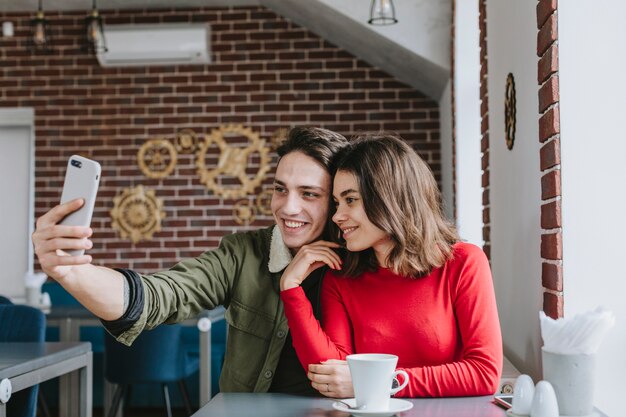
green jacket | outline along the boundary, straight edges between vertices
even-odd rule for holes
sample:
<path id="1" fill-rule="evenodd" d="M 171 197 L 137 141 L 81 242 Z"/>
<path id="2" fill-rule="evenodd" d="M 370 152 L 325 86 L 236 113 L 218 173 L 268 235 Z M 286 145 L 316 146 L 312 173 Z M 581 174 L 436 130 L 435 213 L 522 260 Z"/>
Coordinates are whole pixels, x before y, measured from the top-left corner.
<path id="1" fill-rule="evenodd" d="M 144 328 L 151 329 L 162 323 L 175 323 L 197 315 L 202 311 L 224 305 L 226 309 L 225 317 L 228 324 L 228 334 L 225 358 L 220 380 L 220 390 L 227 392 L 266 392 L 270 387 L 288 331 L 288 326 L 279 292 L 279 284 L 281 273 L 291 259 L 289 252 L 281 238 L 278 229 L 273 227 L 225 236 L 217 249 L 206 252 L 196 258 L 182 261 L 169 270 L 149 275 L 142 275 L 145 301 L 143 312 L 137 322 L 128 330 L 119 336 L 118 340 L 129 345 Z"/>

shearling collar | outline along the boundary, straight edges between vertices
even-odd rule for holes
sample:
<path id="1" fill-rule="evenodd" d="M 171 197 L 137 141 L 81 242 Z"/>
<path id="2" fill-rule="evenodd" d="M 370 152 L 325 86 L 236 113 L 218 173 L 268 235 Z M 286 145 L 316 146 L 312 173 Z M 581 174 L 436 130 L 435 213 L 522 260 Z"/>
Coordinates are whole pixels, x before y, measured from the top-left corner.
<path id="1" fill-rule="evenodd" d="M 268 266 L 270 272 L 273 273 L 279 272 L 286 268 L 293 258 L 281 235 L 279 227 L 275 226 L 273 229 L 271 238 L 269 259 Z"/>

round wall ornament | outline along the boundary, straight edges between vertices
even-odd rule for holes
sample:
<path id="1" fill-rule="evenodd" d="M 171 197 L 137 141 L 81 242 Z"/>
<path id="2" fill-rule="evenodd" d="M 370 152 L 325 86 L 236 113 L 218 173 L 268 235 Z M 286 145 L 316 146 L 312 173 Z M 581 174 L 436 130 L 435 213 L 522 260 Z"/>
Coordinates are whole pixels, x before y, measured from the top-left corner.
<path id="1" fill-rule="evenodd" d="M 512 73 L 509 73 L 506 80 L 505 99 L 505 135 L 506 145 L 509 150 L 512 150 L 515 141 L 516 123 L 516 94 L 514 77 Z"/>
<path id="2" fill-rule="evenodd" d="M 181 129 L 176 135 L 175 142 L 176 146 L 176 150 L 180 153 L 186 153 L 191 154 L 195 152 L 197 148 L 198 138 L 196 134 L 193 130 L 189 129 Z"/>
<path id="3" fill-rule="evenodd" d="M 259 213 L 266 215 L 272 215 L 271 205 L 271 201 L 273 193 L 273 189 L 265 189 L 257 195 L 256 202 L 256 207 Z"/>
<path id="4" fill-rule="evenodd" d="M 236 222 L 241 225 L 249 225 L 255 221 L 255 207 L 250 200 L 244 199 L 237 201 L 233 207 L 233 216 Z"/>
<path id="5" fill-rule="evenodd" d="M 157 139 L 149 139 L 140 148 L 137 156 L 140 169 L 148 178 L 156 179 L 160 179 L 165 177 L 172 173 L 177 163 L 177 153 L 175 148 L 170 141 L 166 139 L 159 138 Z"/>
<path id="6" fill-rule="evenodd" d="M 241 198 L 253 193 L 254 189 L 260 185 L 269 169 L 269 150 L 265 145 L 265 141 L 259 138 L 259 134 L 241 125 L 225 125 L 212 131 L 198 147 L 196 164 L 201 183 L 216 194 L 225 198 Z"/>
<path id="7" fill-rule="evenodd" d="M 145 190 L 141 184 L 133 188 L 129 188 L 125 189 L 114 198 L 114 207 L 110 213 L 112 221 L 112 227 L 120 232 L 122 238 L 129 238 L 135 244 L 142 240 L 151 240 L 154 233 L 161 230 L 161 223 L 165 216 L 163 209 L 163 201 L 155 196 L 154 190 Z"/>

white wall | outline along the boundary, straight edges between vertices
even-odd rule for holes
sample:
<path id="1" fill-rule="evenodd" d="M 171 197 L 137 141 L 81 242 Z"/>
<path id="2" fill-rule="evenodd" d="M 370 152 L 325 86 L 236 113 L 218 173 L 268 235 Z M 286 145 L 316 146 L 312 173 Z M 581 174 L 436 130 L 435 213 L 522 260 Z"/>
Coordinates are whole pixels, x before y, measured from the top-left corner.
<path id="1" fill-rule="evenodd" d="M 536 42 L 537 37 L 536 14 L 536 2 L 512 0 L 490 0 L 487 6 L 489 92 L 491 239 L 492 268 L 503 335 L 505 354 L 519 370 L 530 375 L 536 380 L 540 377 L 540 338 L 538 312 L 542 309 L 540 242 L 540 183 L 538 125 L 538 100 Z M 504 133 L 504 103 L 506 79 L 509 72 L 514 74 L 517 94 L 517 127 L 515 143 L 512 152 L 506 148 Z"/>
<path id="2" fill-rule="evenodd" d="M 611 416 L 625 415 L 621 399 L 624 394 L 626 371 L 626 302 L 626 270 L 623 266 L 624 253 L 623 242 L 626 231 L 626 138 L 624 126 L 626 115 L 626 56 L 622 46 L 626 38 L 626 3 L 622 0 L 605 0 L 598 3 L 589 3 L 580 1 L 559 2 L 558 15 L 559 64 L 561 132 L 564 287 L 564 304 L 566 317 L 603 305 L 612 310 L 618 319 L 616 325 L 601 347 L 598 357 L 596 404 L 602 411 Z"/>
<path id="3" fill-rule="evenodd" d="M 444 212 L 447 217 L 454 222 L 454 214 L 453 171 L 452 166 L 453 160 L 452 155 L 453 151 L 452 140 L 451 85 L 449 81 L 444 90 L 441 98 L 439 102 L 440 126 L 441 165 L 441 189 Z"/>
<path id="4" fill-rule="evenodd" d="M 2 270 L 0 277 L 0 294 L 14 298 L 23 298 L 25 292 L 24 281 L 25 273 L 33 271 L 33 254 L 30 239 L 33 230 L 34 156 L 34 143 L 33 136 L 34 114 L 32 109 L 6 109 L 0 109 L 0 196 L 0 263 Z"/>
<path id="5" fill-rule="evenodd" d="M 455 114 L 456 124 L 456 197 L 457 217 L 456 221 L 461 238 L 482 247 L 484 243 L 482 231 L 483 221 L 482 215 L 481 152 L 480 81 L 480 59 L 478 14 L 478 1 L 458 1 L 456 5 L 455 30 L 455 67 L 454 75 L 456 110 Z"/>

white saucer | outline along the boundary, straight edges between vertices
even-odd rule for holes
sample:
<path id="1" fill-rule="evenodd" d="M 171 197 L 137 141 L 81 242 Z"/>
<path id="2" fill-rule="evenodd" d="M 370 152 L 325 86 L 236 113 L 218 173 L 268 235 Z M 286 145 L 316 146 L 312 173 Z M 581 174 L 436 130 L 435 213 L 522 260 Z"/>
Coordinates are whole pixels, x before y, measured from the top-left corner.
<path id="1" fill-rule="evenodd" d="M 339 411 L 348 412 L 357 417 L 363 416 L 372 417 L 385 417 L 392 416 L 398 413 L 409 410 L 413 407 L 413 403 L 402 399 L 390 398 L 389 409 L 387 410 L 354 410 L 349 408 L 348 405 L 352 407 L 356 407 L 356 400 L 354 398 L 350 399 L 341 400 L 345 403 L 339 402 L 334 402 L 332 405 L 334 409 Z"/>

